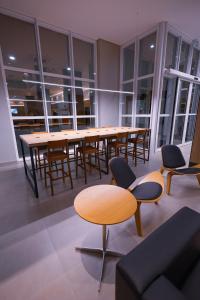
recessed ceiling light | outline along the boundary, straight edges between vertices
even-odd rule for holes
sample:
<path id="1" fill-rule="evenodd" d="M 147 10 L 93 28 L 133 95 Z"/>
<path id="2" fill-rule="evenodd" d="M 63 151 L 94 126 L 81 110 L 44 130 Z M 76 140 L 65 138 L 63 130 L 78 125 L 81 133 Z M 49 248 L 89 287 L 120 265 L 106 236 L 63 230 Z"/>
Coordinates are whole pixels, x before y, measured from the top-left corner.
<path id="1" fill-rule="evenodd" d="M 9 55 L 9 59 L 13 61 L 17 60 L 16 59 L 16 57 L 12 55 Z"/>
<path id="2" fill-rule="evenodd" d="M 72 69 L 69 67 L 67 67 L 67 70 L 70 71 Z"/>
<path id="3" fill-rule="evenodd" d="M 153 44 L 151 44 L 150 47 L 152 49 L 156 46 Z"/>

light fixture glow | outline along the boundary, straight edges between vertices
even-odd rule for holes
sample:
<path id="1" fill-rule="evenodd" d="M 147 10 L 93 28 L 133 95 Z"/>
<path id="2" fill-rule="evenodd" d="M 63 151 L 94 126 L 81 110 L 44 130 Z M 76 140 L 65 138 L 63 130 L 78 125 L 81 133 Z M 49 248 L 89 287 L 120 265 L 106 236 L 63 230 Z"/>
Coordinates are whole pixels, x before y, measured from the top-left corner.
<path id="1" fill-rule="evenodd" d="M 150 46 L 151 49 L 155 48 L 155 46 L 156 45 L 152 44 Z"/>
<path id="2" fill-rule="evenodd" d="M 66 68 L 68 69 L 66 70 L 71 71 L 71 68 L 69 67 Z"/>
<path id="3" fill-rule="evenodd" d="M 58 88 L 58 86 L 62 87 L 73 88 L 80 89 L 84 91 L 88 90 L 95 91 L 103 92 L 114 93 L 125 94 L 134 95 L 134 92 L 123 91 L 117 90 L 102 89 L 96 88 L 86 88 L 79 86 L 68 85 L 60 84 L 50 83 L 46 82 L 46 83 L 38 81 L 28 80 L 23 79 L 22 81 L 28 83 L 39 84 L 53 86 L 57 86 Z"/>
<path id="4" fill-rule="evenodd" d="M 16 59 L 16 57 L 12 55 L 9 55 L 9 59 L 13 61 L 17 60 Z"/>

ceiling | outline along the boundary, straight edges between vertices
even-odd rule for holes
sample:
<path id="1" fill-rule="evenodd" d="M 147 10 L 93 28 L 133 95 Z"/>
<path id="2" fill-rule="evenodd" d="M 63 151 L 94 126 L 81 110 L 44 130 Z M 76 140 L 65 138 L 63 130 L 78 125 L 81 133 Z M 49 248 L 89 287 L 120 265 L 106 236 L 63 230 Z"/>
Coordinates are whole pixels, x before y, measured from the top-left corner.
<path id="1" fill-rule="evenodd" d="M 200 40 L 200 0 L 112 0 L 36 0 L 0 0 L 0 6 L 18 12 L 22 13 L 28 16 L 35 17 L 50 24 L 58 26 L 72 31 L 88 37 L 96 39 L 101 38 L 118 44 L 122 44 L 139 34 L 144 32 L 152 27 L 159 22 L 163 21 L 167 21 L 175 27 L 187 35 L 191 38 Z"/>

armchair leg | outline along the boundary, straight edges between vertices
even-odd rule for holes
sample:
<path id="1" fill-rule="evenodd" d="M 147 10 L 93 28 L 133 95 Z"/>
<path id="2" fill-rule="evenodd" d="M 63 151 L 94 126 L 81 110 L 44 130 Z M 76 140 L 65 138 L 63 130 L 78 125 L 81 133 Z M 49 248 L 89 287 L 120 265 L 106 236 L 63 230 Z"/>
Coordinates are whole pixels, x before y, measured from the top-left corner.
<path id="1" fill-rule="evenodd" d="M 160 173 L 163 174 L 164 172 L 164 168 L 162 166 L 160 169 Z"/>
<path id="2" fill-rule="evenodd" d="M 135 220 L 136 224 L 137 232 L 139 236 L 143 236 L 142 229 L 141 221 L 141 217 L 140 210 L 141 202 L 137 202 L 138 205 L 137 208 L 135 215 Z"/>
<path id="3" fill-rule="evenodd" d="M 167 183 L 166 192 L 169 196 L 171 187 L 171 181 L 173 175 L 175 175 L 171 172 L 169 172 L 167 176 Z"/>
<path id="4" fill-rule="evenodd" d="M 196 175 L 199 185 L 200 185 L 200 175 Z"/>

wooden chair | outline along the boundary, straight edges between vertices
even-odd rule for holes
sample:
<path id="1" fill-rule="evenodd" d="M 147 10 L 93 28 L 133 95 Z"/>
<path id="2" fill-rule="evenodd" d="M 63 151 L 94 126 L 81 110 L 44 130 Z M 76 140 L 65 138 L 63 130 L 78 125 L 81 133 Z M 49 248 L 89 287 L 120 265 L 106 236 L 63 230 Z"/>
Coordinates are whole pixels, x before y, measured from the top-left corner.
<path id="1" fill-rule="evenodd" d="M 119 133 L 115 135 L 112 137 L 108 138 L 107 146 L 108 150 L 108 157 L 111 158 L 113 152 L 115 156 L 119 156 L 121 152 L 122 153 L 124 154 L 126 161 L 128 158 L 128 133 L 126 132 L 122 133 Z"/>
<path id="2" fill-rule="evenodd" d="M 44 162 L 45 185 L 46 187 L 47 185 L 47 175 L 49 176 L 51 188 L 51 195 L 54 195 L 53 181 L 61 179 L 62 179 L 64 184 L 65 180 L 65 176 L 70 178 L 71 188 L 73 188 L 73 184 L 72 179 L 70 166 L 69 155 L 69 148 L 68 141 L 66 140 L 59 140 L 55 141 L 49 141 L 47 147 L 48 152 L 47 152 L 43 154 Z M 64 165 L 65 161 L 67 165 L 67 173 L 64 169 Z M 60 161 L 61 168 L 58 168 L 58 162 Z M 56 163 L 56 169 L 53 168 L 53 163 Z M 56 172 L 57 176 L 55 177 L 52 175 Z M 59 171 L 61 172 L 61 176 L 59 176 Z M 47 169 L 47 165 L 48 167 L 48 172 Z"/>
<path id="3" fill-rule="evenodd" d="M 47 150 L 47 147 L 45 146 L 36 146 L 38 147 L 34 147 L 34 151 L 35 161 L 36 170 L 40 169 L 39 170 L 41 179 L 42 177 L 42 168 L 44 167 L 42 162 L 43 160 L 41 156 L 43 153 L 43 152 Z M 32 132 L 32 134 L 42 134 L 49 133 L 45 131 L 43 132 Z"/>
<path id="4" fill-rule="evenodd" d="M 89 165 L 91 169 L 91 167 L 93 167 L 98 168 L 99 172 L 100 180 L 101 178 L 100 157 L 99 148 L 99 136 L 89 136 L 84 139 L 81 146 L 76 149 L 76 177 L 78 177 L 78 167 L 79 167 L 83 168 L 84 172 L 85 180 L 85 184 L 87 184 L 87 172 L 86 165 Z M 92 164 L 92 158 L 94 158 L 95 162 L 95 164 Z M 79 163 L 80 160 L 80 165 Z"/>
<path id="5" fill-rule="evenodd" d="M 147 161 L 149 161 L 150 147 L 150 139 L 151 129 L 147 129 L 138 131 L 135 136 L 128 139 L 128 143 L 134 145 L 130 147 L 133 149 L 130 152 L 129 150 L 129 154 L 131 154 L 135 163 L 135 166 L 137 166 L 137 159 L 142 159 L 144 163 Z"/>
<path id="6" fill-rule="evenodd" d="M 135 197 L 138 205 L 135 217 L 136 224 L 138 235 L 142 236 L 141 214 L 140 210 L 141 204 L 146 203 L 153 203 L 157 204 L 159 200 L 160 200 L 164 190 L 164 179 L 161 173 L 158 171 L 153 172 L 144 177 L 139 183 L 140 184 L 135 185 L 136 176 L 130 167 L 125 159 L 121 157 L 113 157 L 109 162 L 109 166 L 111 170 L 113 178 L 112 183 L 129 190 Z"/>
<path id="7" fill-rule="evenodd" d="M 189 167 L 183 168 L 186 164 L 185 160 L 181 151 L 179 147 L 175 145 L 163 145 L 161 149 L 162 158 L 163 164 L 160 170 L 162 174 L 165 170 L 168 171 L 167 178 L 167 183 L 166 192 L 169 196 L 170 193 L 172 176 L 177 175 L 191 175 L 196 176 L 197 180 L 200 185 L 200 164 L 194 165 L 193 167 Z"/>

